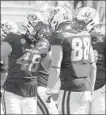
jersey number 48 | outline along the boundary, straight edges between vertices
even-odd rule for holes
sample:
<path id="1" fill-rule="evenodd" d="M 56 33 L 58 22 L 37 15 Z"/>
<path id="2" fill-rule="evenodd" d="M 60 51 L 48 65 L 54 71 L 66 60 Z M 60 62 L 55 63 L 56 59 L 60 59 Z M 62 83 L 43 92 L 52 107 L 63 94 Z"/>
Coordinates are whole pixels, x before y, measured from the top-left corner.
<path id="1" fill-rule="evenodd" d="M 35 56 L 33 53 L 33 55 L 29 52 L 28 52 L 25 54 L 17 60 L 17 64 L 20 64 L 21 66 L 20 70 L 21 69 L 22 70 L 26 70 L 30 72 L 36 72 L 37 69 L 40 62 L 41 57 L 40 56 L 39 54 L 35 54 Z"/>

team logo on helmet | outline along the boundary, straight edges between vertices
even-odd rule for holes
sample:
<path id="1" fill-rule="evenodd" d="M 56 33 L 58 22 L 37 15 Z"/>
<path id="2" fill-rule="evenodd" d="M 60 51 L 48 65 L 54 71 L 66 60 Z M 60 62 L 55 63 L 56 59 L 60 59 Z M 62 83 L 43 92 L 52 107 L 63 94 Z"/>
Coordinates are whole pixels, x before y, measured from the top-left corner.
<path id="1" fill-rule="evenodd" d="M 26 40 L 25 39 L 21 39 L 21 43 L 24 44 L 26 43 Z"/>
<path id="2" fill-rule="evenodd" d="M 90 12 L 86 12 L 85 15 L 86 17 L 91 18 L 91 13 Z"/>
<path id="3" fill-rule="evenodd" d="M 37 16 L 34 14 L 29 14 L 27 17 L 28 20 L 31 21 L 37 20 Z"/>
<path id="4" fill-rule="evenodd" d="M 53 8 L 49 14 L 48 22 L 50 23 L 54 31 L 55 30 L 58 28 L 58 27 L 60 23 L 67 21 L 72 21 L 72 13 L 70 9 L 64 6 L 58 6 L 55 8 Z"/>
<path id="5" fill-rule="evenodd" d="M 18 32 L 18 28 L 15 22 L 12 22 L 8 20 L 4 20 L 2 21 L 1 22 L 1 38 L 4 40 L 6 38 L 7 34 L 11 32 L 16 33 Z"/>

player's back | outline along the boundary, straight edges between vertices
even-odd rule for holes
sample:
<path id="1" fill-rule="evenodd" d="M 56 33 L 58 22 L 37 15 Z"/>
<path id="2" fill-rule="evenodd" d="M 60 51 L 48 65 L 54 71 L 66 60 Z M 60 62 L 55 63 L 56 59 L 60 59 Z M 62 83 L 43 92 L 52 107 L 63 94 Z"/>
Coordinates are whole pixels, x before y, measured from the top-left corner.
<path id="1" fill-rule="evenodd" d="M 63 58 L 61 66 L 61 72 L 60 76 L 62 85 L 61 88 L 66 88 L 66 90 L 68 85 L 68 88 L 72 90 L 76 90 L 76 87 L 74 86 L 80 87 L 80 88 L 77 88 L 80 90 L 81 87 L 81 89 L 82 90 L 89 90 L 89 85 L 83 82 L 85 81 L 82 80 L 90 80 L 89 73 L 90 75 L 90 68 L 89 59 L 89 55 L 91 44 L 90 37 L 88 33 L 83 31 L 84 32 L 76 33 L 77 32 L 71 33 L 71 30 L 70 32 L 66 32 L 63 34 L 66 34 L 64 38 L 64 40 L 62 44 L 63 44 Z M 85 86 L 86 88 L 84 89 L 84 86 L 84 85 L 88 85 L 86 86 Z M 79 85 L 82 85 L 82 89 L 81 86 Z"/>
<path id="2" fill-rule="evenodd" d="M 71 28 L 70 29 L 62 31 L 58 30 L 52 35 L 51 40 L 51 44 L 60 45 L 62 46 L 63 53 L 63 57 L 61 65 L 61 71 L 60 75 L 61 85 L 61 89 L 63 89 L 75 91 L 91 90 L 90 79 L 89 75 L 90 73 L 89 55 L 91 46 L 91 39 L 89 33 L 86 31 L 79 32 Z"/>

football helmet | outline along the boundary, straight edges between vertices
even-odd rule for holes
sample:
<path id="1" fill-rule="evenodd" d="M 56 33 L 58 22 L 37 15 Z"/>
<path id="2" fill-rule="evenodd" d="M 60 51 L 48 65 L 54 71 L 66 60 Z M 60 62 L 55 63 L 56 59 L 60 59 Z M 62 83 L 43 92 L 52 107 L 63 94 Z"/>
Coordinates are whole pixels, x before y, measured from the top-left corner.
<path id="1" fill-rule="evenodd" d="M 54 32 L 57 28 L 58 28 L 59 24 L 66 21 L 72 21 L 72 14 L 71 10 L 67 7 L 63 6 L 58 6 L 54 8 L 50 11 L 48 19 L 49 24 L 52 26 Z"/>
<path id="2" fill-rule="evenodd" d="M 11 32 L 16 33 L 18 32 L 18 28 L 15 22 L 3 20 L 2 22 L 1 20 L 1 39 L 6 39 L 4 38 L 8 35 L 7 34 Z"/>
<path id="3" fill-rule="evenodd" d="M 46 32 L 47 27 L 46 29 L 46 23 L 47 25 L 46 19 L 42 12 L 34 11 L 36 12 L 30 12 L 27 16 L 25 24 L 23 25 L 25 30 L 26 30 L 25 35 L 27 39 L 27 41 L 31 43 L 31 44 L 35 44 L 40 38 L 44 37 L 44 35 L 46 35 L 47 30 Z"/>
<path id="4" fill-rule="evenodd" d="M 80 29 L 84 30 L 86 27 L 87 31 L 91 31 L 91 29 L 92 29 L 99 24 L 99 15 L 97 11 L 93 8 L 87 7 L 83 7 L 79 9 L 76 13 L 74 17 L 74 22 L 73 20 L 75 28 L 79 30 L 82 30 Z"/>
<path id="5" fill-rule="evenodd" d="M 36 32 L 36 35 L 37 39 L 42 39 L 47 37 L 48 35 L 49 37 L 52 32 L 50 25 L 46 24 L 45 24 L 42 22 L 38 22 L 34 28 Z"/>

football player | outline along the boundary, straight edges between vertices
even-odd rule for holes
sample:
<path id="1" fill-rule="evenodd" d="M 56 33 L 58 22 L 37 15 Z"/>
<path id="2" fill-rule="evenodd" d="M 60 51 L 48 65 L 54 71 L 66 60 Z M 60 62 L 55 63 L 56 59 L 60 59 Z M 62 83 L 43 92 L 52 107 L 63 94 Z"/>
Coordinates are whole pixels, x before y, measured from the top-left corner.
<path id="1" fill-rule="evenodd" d="M 40 65 L 39 71 L 37 77 L 37 86 L 38 84 L 37 89 L 37 108 L 38 106 L 37 110 L 37 114 L 58 114 L 58 110 L 55 104 L 55 103 L 51 97 L 51 102 L 46 102 L 45 97 L 46 90 L 48 78 L 49 76 L 49 71 L 51 66 L 51 62 L 52 60 L 50 55 L 50 51 L 49 54 L 43 58 L 42 62 L 41 63 L 41 67 Z M 49 24 L 47 27 L 49 31 L 48 30 L 49 35 L 46 34 L 46 37 L 50 35 L 51 31 L 50 26 L 49 28 Z"/>
<path id="2" fill-rule="evenodd" d="M 77 14 L 74 18 L 73 23 L 66 22 L 67 20 L 69 21 L 73 21 L 68 19 L 69 16 L 72 16 L 72 14 L 68 15 L 68 11 L 64 13 L 61 9 L 57 8 L 53 9 L 53 13 L 50 19 L 50 23 L 55 25 L 54 33 L 50 36 L 50 40 L 52 53 L 52 62 L 49 79 L 48 82 L 47 94 L 50 95 L 53 88 L 57 80 L 58 76 L 60 76 L 60 79 L 61 85 L 58 100 L 58 107 L 60 114 L 87 114 L 88 112 L 87 108 L 91 99 L 91 91 L 93 88 L 95 80 L 96 70 L 96 65 L 94 59 L 94 55 L 91 43 L 91 38 L 89 34 L 86 30 L 86 22 L 82 20 L 77 20 Z M 58 19 L 62 19 L 61 21 Z"/>
<path id="3" fill-rule="evenodd" d="M 106 36 L 105 34 L 103 35 L 100 34 L 99 36 L 98 33 L 94 33 L 98 35 L 93 35 L 92 38 L 92 40 L 96 38 L 97 39 L 96 41 L 93 45 L 95 56 L 97 68 L 97 74 L 95 83 L 94 90 L 92 93 L 92 98 L 91 107 L 90 114 L 105 114 L 105 96 L 106 92 L 105 94 L 106 90 L 105 92 L 106 82 L 106 65 L 105 67 L 106 61 L 105 62 L 106 56 L 105 58 L 106 54 Z M 99 32 L 101 31 L 100 29 Z"/>
<path id="4" fill-rule="evenodd" d="M 5 43 L 4 40 L 6 37 L 10 32 L 17 33 L 18 32 L 18 28 L 16 24 L 14 23 L 16 22 L 12 22 L 8 20 L 4 20 L 2 21 L 1 22 L 1 34 L 0 39 L 1 37 L 0 42 L 0 46 L 1 48 L 3 45 L 3 48 Z M 2 79 L 1 84 L 1 86 L 3 86 L 5 79 L 5 77 L 3 77 L 2 76 L 4 76 L 4 74 L 8 74 L 4 71 L 4 68 L 7 68 L 7 59 L 8 61 L 7 57 L 6 59 L 1 60 L 0 65 L 0 72 L 3 72 L 0 74 L 2 74 L 1 77 L 1 81 Z M 6 76 L 7 75 L 5 75 L 5 76 Z"/>
<path id="5" fill-rule="evenodd" d="M 1 59 L 4 59 L 7 55 L 9 59 L 8 71 L 8 75 L 6 81 L 4 85 L 4 90 L 5 90 L 3 95 L 6 109 L 5 114 L 36 114 L 37 108 L 37 76 L 40 66 L 40 64 L 43 59 L 48 53 L 50 49 L 50 47 L 49 43 L 45 37 L 45 23 L 44 19 L 40 14 L 40 12 L 32 12 L 28 14 L 27 18 L 27 22 L 24 26 L 25 30 L 25 34 L 20 34 L 12 33 L 8 34 L 6 38 L 5 39 L 5 44 L 1 49 Z"/>
<path id="6" fill-rule="evenodd" d="M 2 47 L 4 47 L 5 42 L 3 41 L 6 37 L 8 33 L 9 34 L 11 32 L 17 32 L 18 31 L 17 24 L 16 26 L 15 22 L 12 22 L 8 20 L 4 20 L 2 21 L 1 22 L 1 30 L 0 43 L 0 47 L 4 46 Z M 1 89 L 1 93 L 0 98 L 1 96 L 1 103 L 3 99 L 2 98 L 3 87 L 2 87 L 5 81 L 7 76 L 7 72 L 5 70 L 7 69 L 8 61 L 8 57 L 6 57 L 6 58 L 0 61 L 0 69 L 1 77 L 0 75 L 1 79 L 1 83 L 0 81 Z M 1 114 L 3 114 L 2 102 L 1 105 Z"/>
<path id="7" fill-rule="evenodd" d="M 49 103 L 47 103 L 45 99 L 45 95 L 47 84 L 48 79 L 49 75 L 49 71 L 51 66 L 51 62 L 52 60 L 50 54 L 50 52 L 42 59 L 39 70 L 37 74 L 37 114 L 58 114 L 58 111 L 56 106 L 53 100 L 53 99 L 51 99 L 52 101 Z M 47 38 L 48 35 L 49 37 L 52 31 L 52 29 L 50 25 L 49 26 L 46 19 L 46 24 L 43 28 L 43 25 L 40 23 L 35 26 L 37 26 L 41 29 L 40 30 L 39 32 L 39 38 L 43 38 L 42 37 L 41 35 L 43 34 L 40 34 L 41 33 L 43 32 L 44 36 L 43 37 Z M 43 44 L 46 49 L 47 45 L 45 43 Z M 51 51 L 51 49 L 52 48 L 48 47 L 49 51 Z M 43 16 L 43 15 L 41 12 L 42 16 Z M 49 42 L 48 45 L 49 47 Z M 44 48 L 43 49 L 44 51 Z"/>
<path id="8" fill-rule="evenodd" d="M 106 82 L 105 73 L 106 73 L 105 60 L 106 43 L 105 33 L 101 32 L 104 30 L 101 31 L 100 27 L 99 16 L 98 12 L 93 8 L 85 7 L 84 7 L 80 9 L 77 15 L 78 15 L 80 19 L 83 19 L 87 21 L 86 27 L 89 32 L 91 36 L 92 43 L 94 51 L 96 64 L 97 66 L 96 81 L 95 80 L 94 90 L 92 92 L 92 99 L 90 109 L 91 107 L 90 111 L 90 114 L 105 114 L 105 86 Z M 89 15 L 84 19 L 83 15 L 86 15 L 84 14 Z"/>

